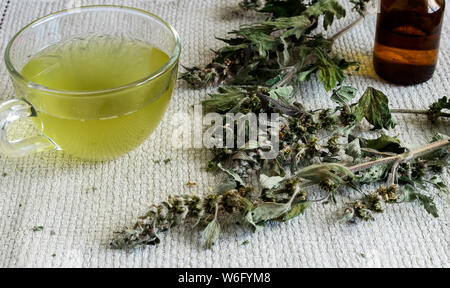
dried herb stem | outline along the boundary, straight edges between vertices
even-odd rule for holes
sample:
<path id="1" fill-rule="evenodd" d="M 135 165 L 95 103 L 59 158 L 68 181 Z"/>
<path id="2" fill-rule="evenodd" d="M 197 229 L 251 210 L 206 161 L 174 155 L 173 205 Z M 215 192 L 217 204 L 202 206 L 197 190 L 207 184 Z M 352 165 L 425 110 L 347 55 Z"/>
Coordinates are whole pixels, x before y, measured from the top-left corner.
<path id="1" fill-rule="evenodd" d="M 350 24 L 341 30 L 339 31 L 330 38 L 329 39 L 330 41 L 334 42 L 339 38 L 346 33 L 350 31 L 359 24 L 368 16 L 372 14 L 376 13 L 376 8 L 375 10 L 372 6 L 371 8 L 367 8 L 361 16 Z"/>
<path id="2" fill-rule="evenodd" d="M 350 31 L 355 27 L 361 22 L 365 19 L 365 16 L 362 16 L 347 26 L 343 29 L 339 31 L 331 37 L 330 36 L 329 40 L 334 43 L 336 40 L 346 33 Z"/>
<path id="3" fill-rule="evenodd" d="M 376 150 L 365 148 L 361 148 L 361 151 L 365 153 L 373 154 L 374 155 L 385 156 L 389 157 L 392 156 L 396 156 L 397 154 L 389 152 L 381 152 Z"/>
<path id="4" fill-rule="evenodd" d="M 296 67 L 293 66 L 288 68 L 291 68 L 288 70 L 290 70 L 286 75 L 280 82 L 273 86 L 276 87 L 280 87 L 285 85 L 295 76 L 298 71 L 298 69 Z"/>
<path id="5" fill-rule="evenodd" d="M 349 167 L 350 172 L 356 172 L 368 169 L 377 166 L 384 164 L 389 164 L 409 159 L 414 159 L 430 153 L 450 145 L 450 139 L 446 139 L 444 140 L 438 141 L 422 147 L 415 150 L 403 153 L 396 156 L 392 156 L 383 158 L 368 162 L 359 164 Z"/>
<path id="6" fill-rule="evenodd" d="M 405 109 L 391 109 L 391 113 L 400 114 L 406 114 L 425 115 L 430 115 L 430 111 L 428 110 L 423 110 Z M 439 117 L 443 117 L 450 118 L 450 113 L 445 113 L 441 112 Z"/>
<path id="7" fill-rule="evenodd" d="M 396 168 L 400 162 L 407 160 L 418 158 L 450 145 L 450 139 L 445 139 L 419 148 L 415 150 L 406 152 L 398 155 L 381 158 L 376 160 L 358 164 L 347 168 L 352 172 L 355 173 L 360 171 L 367 170 L 373 167 L 378 166 L 385 164 L 394 164 Z M 317 183 L 310 181 L 301 184 L 299 188 L 306 188 L 311 187 L 317 185 Z M 320 202 L 327 199 L 330 196 L 328 195 L 322 199 L 316 200 L 309 200 L 309 202 Z M 379 152 L 378 156 L 379 155 L 391 155 Z M 362 148 L 361 151 L 368 151 L 370 150 Z M 374 152 L 372 149 L 370 152 Z"/>

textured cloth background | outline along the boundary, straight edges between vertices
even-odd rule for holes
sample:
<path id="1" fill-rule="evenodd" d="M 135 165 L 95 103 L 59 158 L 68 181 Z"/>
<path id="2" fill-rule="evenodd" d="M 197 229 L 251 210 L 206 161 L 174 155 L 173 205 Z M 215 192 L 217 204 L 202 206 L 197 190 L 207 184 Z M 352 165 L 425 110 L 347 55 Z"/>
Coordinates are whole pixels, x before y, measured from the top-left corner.
<path id="1" fill-rule="evenodd" d="M 206 97 L 207 90 L 191 90 L 184 82 L 179 81 L 167 114 L 157 131 L 137 150 L 116 160 L 102 163 L 88 163 L 79 161 L 63 153 L 51 152 L 16 160 L 0 156 L 0 267 L 288 267 L 450 267 L 450 214 L 447 199 L 436 199 L 440 214 L 438 219 L 431 218 L 417 203 L 389 206 L 385 214 L 376 215 L 377 221 L 354 226 L 338 223 L 336 213 L 353 194 L 343 193 L 337 206 L 314 204 L 304 215 L 285 224 L 272 225 L 260 233 L 254 234 L 236 229 L 227 230 L 212 250 L 204 250 L 199 233 L 184 228 L 176 229 L 164 235 L 160 245 L 131 252 L 109 250 L 107 246 L 114 232 L 127 225 L 133 224 L 137 217 L 145 212 L 149 204 L 164 201 L 170 193 L 187 193 L 202 194 L 214 185 L 214 177 L 205 172 L 205 164 L 209 156 L 205 150 L 177 150 L 172 148 L 170 138 L 170 115 L 179 111 L 186 111 Z M 0 11 L 3 17 L 0 27 L 0 48 L 2 55 L 9 39 L 23 26 L 36 18 L 78 3 L 83 5 L 102 3 L 122 4 L 148 10 L 164 18 L 176 28 L 183 42 L 182 64 L 188 66 L 206 63 L 212 56 L 211 48 L 219 48 L 222 44 L 213 37 L 222 37 L 241 24 L 254 21 L 255 14 L 244 16 L 237 7 L 238 1 L 218 0 L 50 1 L 0 0 Z M 371 85 L 386 92 L 390 99 L 392 107 L 422 109 L 450 91 L 450 19 L 446 19 L 442 37 L 440 62 L 434 78 L 427 83 L 411 87 L 402 87 L 389 84 L 378 78 L 374 72 L 371 62 L 376 17 L 370 15 L 364 23 L 338 41 L 336 51 L 350 59 L 362 61 L 362 70 L 345 82 L 362 90 Z M 397 116 L 399 125 L 394 131 L 405 143 L 424 144 L 437 131 L 450 134 L 449 121 L 443 121 L 433 128 L 423 117 Z M 332 105 L 327 94 L 321 86 L 314 80 L 303 85 L 298 97 L 310 108 Z M 0 67 L 0 100 L 13 99 L 14 95 L 4 63 Z M 353 14 L 338 22 L 337 27 L 343 27 L 357 16 Z M 162 160 L 172 158 L 171 164 L 155 164 L 153 160 Z M 192 188 L 186 187 L 187 181 L 196 181 L 198 185 Z M 33 226 L 44 226 L 44 231 L 32 232 Z M 240 245 L 244 240 L 250 240 L 248 245 Z"/>

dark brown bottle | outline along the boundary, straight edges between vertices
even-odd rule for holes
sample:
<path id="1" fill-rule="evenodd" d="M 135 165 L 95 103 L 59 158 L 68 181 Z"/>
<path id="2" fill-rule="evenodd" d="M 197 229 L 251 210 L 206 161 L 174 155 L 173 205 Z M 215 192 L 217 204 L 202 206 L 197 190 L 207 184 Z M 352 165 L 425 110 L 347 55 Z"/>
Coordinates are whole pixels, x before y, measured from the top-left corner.
<path id="1" fill-rule="evenodd" d="M 445 6 L 445 0 L 381 0 L 381 5 L 377 21 L 377 28 L 374 51 L 374 64 L 375 70 L 379 76 L 388 81 L 396 84 L 409 85 L 421 83 L 428 80 L 432 77 L 436 67 L 438 56 L 441 31 Z"/>

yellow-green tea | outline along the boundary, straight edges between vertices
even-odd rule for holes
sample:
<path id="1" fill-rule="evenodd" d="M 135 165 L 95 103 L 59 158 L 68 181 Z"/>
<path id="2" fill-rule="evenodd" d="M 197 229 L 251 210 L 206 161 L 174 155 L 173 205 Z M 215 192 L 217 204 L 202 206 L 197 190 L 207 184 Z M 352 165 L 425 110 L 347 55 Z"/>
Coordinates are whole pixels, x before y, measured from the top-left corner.
<path id="1" fill-rule="evenodd" d="M 25 98 L 30 101 L 37 111 L 36 126 L 63 150 L 77 157 L 94 160 L 109 159 L 128 152 L 140 145 L 153 131 L 161 120 L 169 102 L 176 77 L 176 67 L 151 81 L 144 81 L 146 77 L 162 68 L 170 58 L 159 49 L 139 41 L 104 37 L 102 38 L 80 39 L 48 47 L 30 60 L 22 69 L 22 75 L 28 80 L 54 90 L 73 91 L 66 93 L 44 92 L 25 92 Z M 96 94 L 87 94 L 82 92 L 100 91 Z M 140 85 L 127 85 L 140 80 Z M 128 88 L 120 88 L 126 84 Z"/>

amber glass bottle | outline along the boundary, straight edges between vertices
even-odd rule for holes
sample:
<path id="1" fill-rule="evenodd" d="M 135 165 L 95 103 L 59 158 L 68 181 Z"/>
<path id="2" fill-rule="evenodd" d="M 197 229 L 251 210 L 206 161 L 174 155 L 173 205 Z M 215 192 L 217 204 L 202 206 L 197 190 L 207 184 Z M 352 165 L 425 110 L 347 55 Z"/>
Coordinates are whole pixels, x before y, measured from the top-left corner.
<path id="1" fill-rule="evenodd" d="M 377 28 L 374 51 L 374 64 L 375 70 L 379 76 L 388 81 L 396 84 L 409 85 L 425 82 L 431 78 L 435 70 L 438 58 L 441 30 L 445 6 L 445 0 L 381 0 L 381 5 L 377 21 Z"/>

